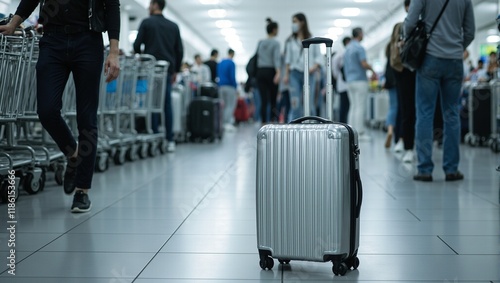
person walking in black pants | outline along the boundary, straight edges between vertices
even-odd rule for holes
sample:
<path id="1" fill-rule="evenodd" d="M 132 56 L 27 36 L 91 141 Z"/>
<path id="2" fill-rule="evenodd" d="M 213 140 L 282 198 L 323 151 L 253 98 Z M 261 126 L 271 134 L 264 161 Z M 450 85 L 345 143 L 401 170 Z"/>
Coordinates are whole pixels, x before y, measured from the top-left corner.
<path id="1" fill-rule="evenodd" d="M 339 122 L 343 123 L 347 123 L 348 116 L 350 105 L 347 86 L 343 72 L 343 64 L 345 51 L 342 51 L 335 54 L 332 59 L 332 74 L 337 83 L 336 84 L 336 91 L 340 97 L 339 118 Z M 349 37 L 344 37 L 342 42 L 345 49 L 352 39 Z"/>
<path id="2" fill-rule="evenodd" d="M 110 42 L 109 54 L 104 65 L 107 83 L 119 77 L 119 52 L 118 43 L 120 28 L 120 21 L 119 0 L 91 0 L 90 4 L 96 7 L 90 15 L 89 8 L 89 1 L 69 1 L 63 2 L 45 1 L 41 9 L 39 21 L 44 27 L 43 37 L 39 40 L 39 58 L 36 66 L 37 82 L 37 112 L 41 123 L 57 144 L 60 149 L 69 159 L 64 177 L 64 191 L 68 194 L 74 194 L 73 204 L 71 208 L 71 212 L 88 212 L 91 208 L 91 202 L 88 196 L 88 192 L 91 187 L 96 156 L 98 131 L 97 126 L 97 115 L 100 81 L 103 68 L 104 50 L 102 32 L 107 29 Z M 62 102 L 62 95 L 71 72 L 75 83 L 78 132 L 78 143 L 68 126 L 61 116 Z M 7 35 L 13 34 L 15 30 L 24 20 L 30 16 L 39 3 L 39 0 L 21 0 L 14 17 L 9 24 L 0 27 L 0 33 Z M 60 5 L 54 11 L 54 4 Z M 103 18 L 95 19 L 103 14 Z M 97 24 L 103 23 L 104 27 Z"/>
<path id="3" fill-rule="evenodd" d="M 398 117 L 400 118 L 398 128 L 400 132 L 399 133 L 403 140 L 404 148 L 403 162 L 408 163 L 412 163 L 414 160 L 415 130 L 416 117 L 415 110 L 415 99 L 416 77 L 416 73 L 403 66 L 399 56 L 392 55 L 392 51 L 398 53 L 398 47 L 400 46 L 403 32 L 403 23 L 399 23 L 394 27 L 391 39 L 391 67 L 393 67 L 395 71 L 398 106 Z M 411 0 L 405 0 L 404 5 L 406 12 L 408 12 Z M 394 59 L 397 57 L 398 60 Z"/>
<path id="4" fill-rule="evenodd" d="M 270 104 L 271 113 L 270 122 L 277 122 L 279 119 L 279 112 L 276 107 L 280 78 L 281 61 L 280 44 L 275 38 L 278 32 L 278 24 L 270 19 L 267 19 L 268 24 L 266 28 L 268 36 L 268 38 L 259 42 L 257 50 L 258 57 L 257 62 L 257 82 L 261 99 L 261 122 L 264 124 L 269 122 L 267 113 L 268 105 Z"/>
<path id="5" fill-rule="evenodd" d="M 401 135 L 403 139 L 405 152 L 403 156 L 403 162 L 408 163 L 412 163 L 414 160 L 414 153 L 413 153 L 415 138 L 415 123 L 416 119 L 415 114 L 415 97 L 416 77 L 416 73 L 404 68 L 402 72 L 395 72 L 396 76 L 396 84 L 398 99 L 398 105 L 401 116 Z"/>

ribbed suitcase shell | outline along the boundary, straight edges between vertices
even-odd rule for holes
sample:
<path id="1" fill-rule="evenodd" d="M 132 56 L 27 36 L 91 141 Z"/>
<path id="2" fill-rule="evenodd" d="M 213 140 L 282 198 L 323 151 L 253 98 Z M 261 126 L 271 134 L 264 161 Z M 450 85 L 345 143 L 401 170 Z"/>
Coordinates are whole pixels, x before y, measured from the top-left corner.
<path id="1" fill-rule="evenodd" d="M 359 244 L 359 219 L 353 219 L 352 210 L 357 201 L 353 197 L 351 154 L 349 132 L 345 126 L 337 124 L 302 124 L 298 125 L 266 125 L 258 132 L 257 159 L 257 239 L 259 252 L 268 250 L 273 258 L 288 260 L 299 260 L 323 262 L 329 260 L 329 256 L 339 257 L 341 262 L 351 255 L 352 250 L 357 252 Z M 351 235 L 352 231 L 351 222 L 355 227 L 355 235 Z M 358 170 L 358 162 L 356 157 L 354 167 Z M 357 135 L 354 130 L 355 143 L 357 146 Z"/>

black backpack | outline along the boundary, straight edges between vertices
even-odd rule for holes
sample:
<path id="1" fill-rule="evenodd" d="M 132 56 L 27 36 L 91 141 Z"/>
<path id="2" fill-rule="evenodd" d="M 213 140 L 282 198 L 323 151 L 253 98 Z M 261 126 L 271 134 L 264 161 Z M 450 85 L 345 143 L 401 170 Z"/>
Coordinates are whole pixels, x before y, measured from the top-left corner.
<path id="1" fill-rule="evenodd" d="M 248 75 L 249 78 L 255 78 L 257 73 L 257 61 L 258 57 L 257 53 L 252 57 L 251 57 L 246 67 L 246 71 Z"/>

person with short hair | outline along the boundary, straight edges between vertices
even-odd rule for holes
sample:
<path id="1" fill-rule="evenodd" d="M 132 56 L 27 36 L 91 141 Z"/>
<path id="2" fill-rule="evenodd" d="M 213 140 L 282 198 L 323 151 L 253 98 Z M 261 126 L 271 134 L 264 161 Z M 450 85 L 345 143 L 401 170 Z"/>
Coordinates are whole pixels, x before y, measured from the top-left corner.
<path id="1" fill-rule="evenodd" d="M 173 130 L 173 116 L 171 98 L 172 87 L 173 83 L 176 79 L 176 74 L 180 72 L 184 53 L 183 46 L 178 25 L 163 16 L 163 11 L 166 6 L 166 0 L 151 0 L 149 7 L 150 17 L 144 19 L 140 25 L 136 39 L 133 45 L 135 53 L 142 53 L 141 46 L 144 45 L 144 54 L 152 55 L 158 60 L 168 61 L 170 63 L 166 80 L 167 84 L 165 96 L 165 125 L 166 138 L 168 142 L 167 152 L 175 152 L 175 144 Z M 153 115 L 153 131 L 157 134 L 159 124 L 158 115 Z"/>
<path id="2" fill-rule="evenodd" d="M 360 141 L 367 141 L 372 140 L 368 135 L 364 120 L 369 89 L 368 79 L 367 77 L 366 70 L 370 70 L 372 73 L 372 78 L 376 79 L 376 74 L 372 67 L 367 63 L 366 52 L 360 43 L 364 39 L 364 34 L 362 28 L 353 28 L 352 35 L 352 39 L 346 49 L 344 56 L 344 69 L 348 90 L 348 95 L 351 107 L 350 108 L 348 116 L 348 123 L 354 127 L 358 132 Z"/>
<path id="3" fill-rule="evenodd" d="M 212 77 L 211 72 L 209 66 L 205 65 L 202 60 L 200 54 L 195 54 L 194 59 L 194 63 L 192 67 L 191 66 L 191 71 L 194 76 L 194 82 L 197 87 L 201 86 L 201 84 L 208 82 L 210 82 Z"/>
<path id="4" fill-rule="evenodd" d="M 210 54 L 210 59 L 204 62 L 204 64 L 208 66 L 210 68 L 211 76 L 211 80 L 213 83 L 217 83 L 217 69 L 218 61 L 217 63 L 218 56 L 219 54 L 217 49 L 213 49 Z"/>
<path id="5" fill-rule="evenodd" d="M 217 75 L 219 79 L 218 86 L 219 84 L 219 96 L 224 102 L 223 118 L 224 128 L 226 131 L 230 132 L 235 130 L 234 123 L 234 111 L 236 107 L 237 103 L 237 99 L 238 93 L 237 94 L 236 68 L 235 64 L 233 60 L 236 52 L 232 49 L 228 49 L 228 57 L 223 60 L 218 64 L 217 69 Z"/>
<path id="6" fill-rule="evenodd" d="M 447 5 L 429 40 L 422 65 L 417 69 L 416 80 L 416 147 L 418 164 L 417 166 L 418 172 L 413 179 L 417 181 L 431 182 L 434 165 L 432 158 L 433 140 L 433 124 L 438 94 L 440 94 L 442 113 L 444 123 L 443 140 L 443 169 L 446 181 L 454 181 L 461 180 L 465 177 L 458 169 L 460 157 L 460 132 L 459 101 L 463 79 L 463 53 L 475 37 L 475 24 L 473 6 L 470 0 L 450 0 Z M 425 22 L 427 31 L 431 29 L 447 0 L 412 0 L 409 9 L 408 15 L 404 22 L 404 30 L 406 35 L 410 34 L 421 18 Z"/>

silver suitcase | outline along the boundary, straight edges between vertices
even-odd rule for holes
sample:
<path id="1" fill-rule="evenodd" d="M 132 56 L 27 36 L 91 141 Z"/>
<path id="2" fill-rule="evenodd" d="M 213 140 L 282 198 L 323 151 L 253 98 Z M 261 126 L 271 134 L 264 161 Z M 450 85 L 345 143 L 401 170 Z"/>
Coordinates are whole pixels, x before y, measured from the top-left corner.
<path id="1" fill-rule="evenodd" d="M 322 38 L 312 38 L 304 41 L 305 66 L 308 66 L 308 49 L 311 44 L 325 43 L 327 47 L 327 98 L 328 120 L 317 117 L 308 117 L 309 75 L 305 75 L 304 99 L 305 117 L 294 121 L 286 125 L 266 125 L 259 130 L 257 138 L 257 184 L 256 188 L 257 212 L 257 240 L 261 269 L 271 269 L 274 265 L 273 258 L 278 259 L 281 264 L 287 264 L 292 260 L 323 262 L 332 261 L 334 275 L 345 275 L 349 269 L 358 267 L 359 261 L 357 254 L 359 243 L 359 219 L 362 197 L 362 187 L 359 173 L 357 132 L 346 124 L 332 123 L 332 92 L 330 59 L 332 40 Z"/>

